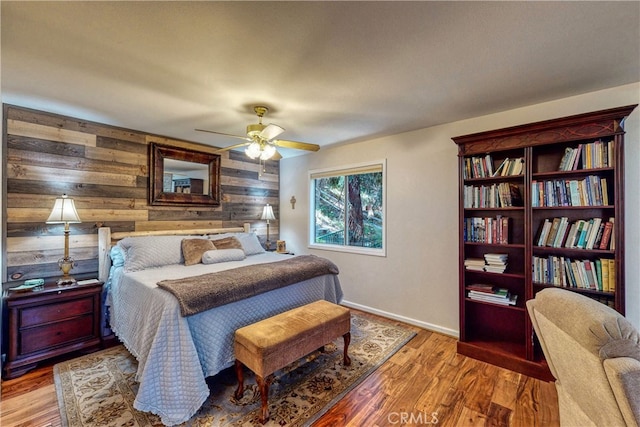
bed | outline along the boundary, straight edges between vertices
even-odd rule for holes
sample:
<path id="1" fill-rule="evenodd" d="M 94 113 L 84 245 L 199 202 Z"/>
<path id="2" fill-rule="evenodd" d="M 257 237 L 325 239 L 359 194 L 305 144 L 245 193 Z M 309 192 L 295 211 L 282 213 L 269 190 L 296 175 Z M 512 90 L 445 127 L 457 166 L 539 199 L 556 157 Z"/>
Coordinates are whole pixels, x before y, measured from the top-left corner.
<path id="1" fill-rule="evenodd" d="M 136 377 L 139 387 L 134 404 L 136 409 L 157 414 L 165 425 L 174 425 L 186 421 L 194 415 L 209 395 L 209 389 L 205 379 L 234 364 L 233 335 L 236 329 L 293 308 L 321 299 L 336 303 L 342 300 L 342 292 L 337 273 L 323 274 L 291 284 L 265 291 L 256 286 L 261 293 L 185 316 L 182 301 L 161 285 L 194 278 L 236 275 L 250 268 L 275 271 L 293 260 L 293 256 L 264 251 L 246 223 L 243 228 L 212 229 L 163 232 L 112 233 L 106 226 L 99 229 L 99 276 L 105 283 L 105 301 L 109 326 L 138 362 Z M 199 262 L 189 265 L 195 257 L 184 251 L 181 245 L 197 239 L 213 240 L 213 244 L 225 248 L 206 252 L 200 257 L 208 262 L 207 253 L 214 257 L 213 262 L 206 264 Z M 224 247 L 224 241 L 231 241 L 235 246 L 228 248 Z"/>

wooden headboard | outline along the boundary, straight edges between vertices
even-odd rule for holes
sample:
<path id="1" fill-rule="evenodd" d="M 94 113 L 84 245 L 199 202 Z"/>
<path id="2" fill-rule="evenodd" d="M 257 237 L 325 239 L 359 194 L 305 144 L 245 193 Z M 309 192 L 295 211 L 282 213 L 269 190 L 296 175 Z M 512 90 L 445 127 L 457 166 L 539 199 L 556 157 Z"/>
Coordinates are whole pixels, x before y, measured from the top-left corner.
<path id="1" fill-rule="evenodd" d="M 99 266 L 98 277 L 100 281 L 106 282 L 108 277 L 111 265 L 109 254 L 112 245 L 118 241 L 127 237 L 143 236 L 192 235 L 204 235 L 237 232 L 250 232 L 250 223 L 244 223 L 242 227 L 236 227 L 212 229 L 194 229 L 172 230 L 120 232 L 111 232 L 110 227 L 100 227 L 98 230 L 99 260 Z"/>

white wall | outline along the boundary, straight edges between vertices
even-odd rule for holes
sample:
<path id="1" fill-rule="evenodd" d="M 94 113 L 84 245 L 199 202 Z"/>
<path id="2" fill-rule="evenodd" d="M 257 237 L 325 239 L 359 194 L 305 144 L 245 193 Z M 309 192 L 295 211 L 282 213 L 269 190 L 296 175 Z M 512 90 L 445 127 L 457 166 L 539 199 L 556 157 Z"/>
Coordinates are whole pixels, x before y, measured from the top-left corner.
<path id="1" fill-rule="evenodd" d="M 451 137 L 621 106 L 640 103 L 640 82 L 615 88 L 401 134 L 360 143 L 326 148 L 316 153 L 281 160 L 280 181 L 280 238 L 286 240 L 288 249 L 298 253 L 312 253 L 331 259 L 339 266 L 346 304 L 455 336 L 458 332 L 458 203 L 457 148 Z M 387 258 L 311 249 L 307 247 L 309 204 L 308 170 L 337 166 L 382 158 L 387 158 Z M 640 328 L 640 179 L 640 106 L 626 121 L 625 155 L 626 217 L 626 299 L 627 317 Z M 293 195 L 298 200 L 293 210 L 289 201 Z"/>

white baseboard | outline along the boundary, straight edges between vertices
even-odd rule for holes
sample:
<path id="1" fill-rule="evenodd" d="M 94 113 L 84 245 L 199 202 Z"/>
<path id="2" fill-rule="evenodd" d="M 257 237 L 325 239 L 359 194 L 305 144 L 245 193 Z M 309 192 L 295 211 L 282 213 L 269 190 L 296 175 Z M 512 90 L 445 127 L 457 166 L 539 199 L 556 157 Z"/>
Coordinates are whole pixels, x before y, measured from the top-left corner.
<path id="1" fill-rule="evenodd" d="M 366 306 L 344 300 L 339 304 L 352 308 L 391 319 L 403 322 L 415 326 L 428 330 L 436 332 L 459 339 L 459 331 L 441 327 L 441 326 L 428 323 L 403 316 L 398 315 Z"/>

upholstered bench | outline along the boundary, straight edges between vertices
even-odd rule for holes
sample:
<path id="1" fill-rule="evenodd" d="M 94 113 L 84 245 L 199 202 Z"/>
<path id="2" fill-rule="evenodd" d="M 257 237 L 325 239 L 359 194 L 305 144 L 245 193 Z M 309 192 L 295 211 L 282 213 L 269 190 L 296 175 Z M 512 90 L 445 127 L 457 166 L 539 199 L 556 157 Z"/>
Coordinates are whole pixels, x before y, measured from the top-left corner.
<path id="1" fill-rule="evenodd" d="M 263 425 L 268 419 L 268 391 L 272 373 L 318 349 L 341 335 L 344 340 L 343 363 L 347 367 L 351 362 L 347 352 L 350 341 L 350 312 L 347 308 L 322 300 L 320 300 L 244 327 L 236 330 L 234 347 L 236 360 L 235 367 L 238 380 L 238 387 L 235 393 L 237 400 L 242 397 L 244 390 L 243 364 L 254 372 L 261 396 L 261 414 L 260 421 Z"/>

